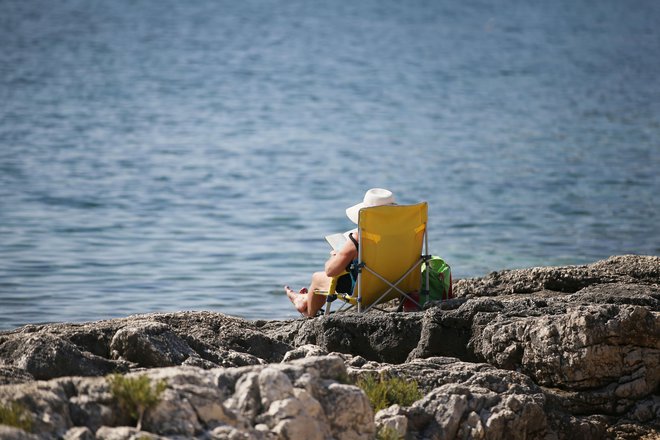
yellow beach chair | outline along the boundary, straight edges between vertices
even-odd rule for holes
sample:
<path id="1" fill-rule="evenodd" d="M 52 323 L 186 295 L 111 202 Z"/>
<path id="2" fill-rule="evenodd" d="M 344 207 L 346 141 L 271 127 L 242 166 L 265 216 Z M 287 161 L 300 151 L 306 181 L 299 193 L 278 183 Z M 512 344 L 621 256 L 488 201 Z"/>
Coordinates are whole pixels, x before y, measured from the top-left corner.
<path id="1" fill-rule="evenodd" d="M 324 314 L 329 315 L 332 302 L 336 299 L 343 301 L 342 308 L 347 305 L 357 307 L 358 312 L 365 312 L 389 300 L 407 298 L 419 307 L 419 303 L 410 295 L 415 291 L 422 295 L 428 295 L 428 275 L 423 290 L 419 293 L 421 281 L 421 264 L 430 257 L 428 251 L 427 223 L 428 211 L 427 202 L 411 205 L 388 205 L 360 209 L 358 224 L 359 244 L 357 261 L 353 263 L 357 268 L 357 278 L 353 292 L 349 294 L 343 294 L 335 291 L 338 277 L 333 279 L 328 292 L 314 292 L 317 294 L 328 295 Z"/>

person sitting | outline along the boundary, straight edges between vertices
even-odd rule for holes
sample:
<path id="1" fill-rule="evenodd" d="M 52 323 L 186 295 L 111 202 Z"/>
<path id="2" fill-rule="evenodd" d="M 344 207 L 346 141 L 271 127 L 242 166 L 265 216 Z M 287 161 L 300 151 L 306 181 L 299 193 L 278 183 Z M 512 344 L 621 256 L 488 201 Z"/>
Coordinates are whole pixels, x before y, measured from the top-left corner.
<path id="1" fill-rule="evenodd" d="M 338 279 L 336 291 L 343 293 L 352 293 L 355 282 L 355 275 L 351 274 L 349 268 L 352 262 L 358 258 L 359 237 L 356 229 L 349 234 L 349 239 L 339 251 L 331 250 L 329 259 L 325 263 L 324 271 L 315 272 L 312 276 L 309 288 L 302 287 L 297 293 L 288 286 L 284 286 L 286 294 L 298 312 L 308 317 L 314 317 L 326 302 L 326 296 L 313 294 L 315 290 L 328 291 L 333 278 L 341 274 L 345 271 L 349 273 L 343 275 Z M 373 188 L 366 191 L 363 201 L 346 209 L 346 215 L 353 223 L 358 224 L 359 212 L 362 208 L 395 204 L 395 199 L 393 193 L 387 189 Z"/>

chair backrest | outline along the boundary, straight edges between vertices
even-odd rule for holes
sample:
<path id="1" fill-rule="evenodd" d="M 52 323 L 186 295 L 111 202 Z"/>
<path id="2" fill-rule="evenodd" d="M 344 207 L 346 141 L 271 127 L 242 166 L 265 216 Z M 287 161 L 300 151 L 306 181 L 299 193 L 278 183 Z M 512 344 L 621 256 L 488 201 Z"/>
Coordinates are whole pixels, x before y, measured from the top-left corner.
<path id="1" fill-rule="evenodd" d="M 401 294 L 376 275 L 372 271 L 407 293 L 419 290 L 421 273 L 422 252 L 425 241 L 428 213 L 427 202 L 412 205 L 392 205 L 364 208 L 360 211 L 358 224 L 360 245 L 359 250 L 359 261 L 365 265 L 360 273 L 353 297 L 358 295 L 362 298 L 360 308 L 366 308 L 375 303 L 379 303 L 398 298 Z M 381 296 L 390 289 L 386 296 Z"/>

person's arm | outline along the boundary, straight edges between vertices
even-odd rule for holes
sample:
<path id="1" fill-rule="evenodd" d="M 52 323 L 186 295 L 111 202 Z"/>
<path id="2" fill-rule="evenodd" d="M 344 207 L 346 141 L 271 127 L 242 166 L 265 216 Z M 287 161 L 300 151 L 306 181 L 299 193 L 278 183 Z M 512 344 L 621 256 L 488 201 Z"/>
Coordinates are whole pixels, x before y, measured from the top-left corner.
<path id="1" fill-rule="evenodd" d="M 338 252 L 334 251 L 331 252 L 331 257 L 325 262 L 325 272 L 327 276 L 334 277 L 344 272 L 349 263 L 357 257 L 357 250 L 353 242 L 349 240 Z"/>

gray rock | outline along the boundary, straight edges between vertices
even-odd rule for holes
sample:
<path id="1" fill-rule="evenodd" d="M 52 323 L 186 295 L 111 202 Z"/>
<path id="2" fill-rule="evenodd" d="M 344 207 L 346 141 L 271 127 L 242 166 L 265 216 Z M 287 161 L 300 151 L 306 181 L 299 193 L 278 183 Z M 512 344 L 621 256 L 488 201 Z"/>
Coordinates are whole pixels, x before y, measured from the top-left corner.
<path id="1" fill-rule="evenodd" d="M 256 417 L 262 409 L 259 381 L 259 373 L 255 372 L 247 372 L 237 380 L 235 387 L 235 391 L 232 397 L 225 402 L 226 406 L 241 416 L 251 424 L 254 424 Z"/>
<path id="2" fill-rule="evenodd" d="M 70 381 L 63 379 L 46 382 L 35 382 L 0 386 L 0 404 L 5 405 L 11 402 L 17 402 L 31 415 L 33 432 L 37 434 L 42 433 L 49 433 L 55 437 L 64 435 L 72 425 L 69 412 L 68 399 L 72 387 Z"/>
<path id="3" fill-rule="evenodd" d="M 379 432 L 385 429 L 395 433 L 400 438 L 405 438 L 408 431 L 408 419 L 405 412 L 397 403 L 376 413 L 375 418 L 375 422 L 378 433 Z"/>
<path id="4" fill-rule="evenodd" d="M 29 382 L 35 380 L 33 376 L 23 369 L 18 367 L 0 367 L 0 385 Z"/>
<path id="5" fill-rule="evenodd" d="M 347 374 L 346 367 L 342 358 L 336 355 L 331 354 L 326 356 L 313 356 L 295 360 L 289 364 L 296 368 L 296 372 L 302 371 L 304 373 L 311 374 L 315 377 L 322 377 L 338 381 L 342 381 L 346 379 Z M 294 373 L 293 374 L 294 379 L 298 379 L 300 376 Z M 288 371 L 287 366 L 283 365 L 282 367 L 284 371 Z"/>
<path id="6" fill-rule="evenodd" d="M 373 411 L 367 398 L 363 391 L 356 386 L 337 383 L 333 383 L 328 386 L 327 392 L 322 395 L 319 400 L 324 409 L 324 413 L 329 421 L 333 437 L 339 439 L 370 439 L 374 437 L 375 433 L 375 424 Z"/>
<path id="7" fill-rule="evenodd" d="M 286 338 L 286 342 L 298 347 L 308 345 L 315 345 L 327 352 L 341 352 L 383 362 L 400 363 L 405 361 L 409 352 L 415 348 L 421 331 L 420 318 L 422 313 L 392 313 L 386 314 L 377 312 L 360 315 L 349 313 L 341 316 L 333 315 L 327 318 L 322 318 L 285 323 L 278 328 L 267 328 L 268 334 L 274 337 Z"/>
<path id="8" fill-rule="evenodd" d="M 287 351 L 291 350 L 292 347 L 271 337 L 261 330 L 259 321 L 254 322 L 217 313 L 203 312 L 178 312 L 180 313 L 146 315 L 169 326 L 187 342 L 189 346 L 198 352 L 202 358 L 206 359 L 201 348 L 211 351 L 216 351 L 220 361 L 227 353 L 240 354 L 245 354 L 250 356 L 237 356 L 243 363 L 235 362 L 225 365 L 220 362 L 215 362 L 222 366 L 233 366 L 254 365 L 259 359 L 263 362 L 279 362 Z"/>
<path id="9" fill-rule="evenodd" d="M 330 430 L 322 408 L 320 403 L 310 395 L 307 391 L 299 389 L 293 389 L 290 397 L 274 401 L 269 405 L 267 413 L 263 419 L 278 438 L 293 439 L 303 438 L 308 439 L 322 440 L 330 436 Z"/>
<path id="10" fill-rule="evenodd" d="M 358 387 L 337 383 L 336 377 L 347 377 L 346 369 L 340 356 L 316 357 L 309 357 L 290 364 L 277 364 L 209 370 L 192 367 L 175 367 L 151 369 L 128 376 L 146 375 L 154 382 L 165 381 L 167 385 L 159 403 L 145 412 L 142 431 L 126 426 L 130 418 L 109 393 L 109 381 L 105 378 L 88 378 L 78 377 L 0 386 L 0 402 L 19 401 L 34 418 L 33 433 L 42 438 L 64 437 L 83 438 L 94 431 L 97 439 L 132 439 L 144 436 L 176 438 L 208 437 L 213 438 L 296 438 L 303 434 L 307 438 L 370 438 L 375 428 L 367 399 Z M 235 384 L 235 393 L 223 388 L 227 385 Z M 346 411 L 341 408 L 352 408 L 356 411 Z"/>
<path id="11" fill-rule="evenodd" d="M 520 318 L 496 318 L 482 329 L 478 342 L 474 343 L 475 351 L 491 364 L 505 368 L 521 370 L 542 385 L 566 390 L 602 393 L 608 395 L 609 405 L 597 409 L 604 411 L 625 412 L 627 406 L 624 402 L 642 398 L 654 392 L 660 383 L 660 315 L 638 306 L 591 305 L 570 308 L 562 315 Z"/>
<path id="12" fill-rule="evenodd" d="M 530 378 L 520 373 L 498 369 L 486 364 L 465 363 L 453 358 L 415 359 L 407 364 L 398 365 L 373 363 L 358 369 L 348 368 L 352 378 L 375 373 L 404 378 L 408 381 L 415 380 L 426 395 L 408 408 L 400 408 L 394 413 L 380 414 L 381 422 L 395 416 L 407 416 L 408 435 L 420 438 L 540 438 L 554 434 L 548 420 L 546 408 L 546 398 L 541 387 L 537 386 Z"/>
<path id="13" fill-rule="evenodd" d="M 135 428 L 126 426 L 114 427 L 103 426 L 98 430 L 96 432 L 96 440 L 157 440 L 164 439 L 163 437 L 144 431 L 140 431 Z"/>
<path id="14" fill-rule="evenodd" d="M 126 360 L 148 368 L 180 365 L 190 357 L 198 355 L 165 324 L 155 322 L 153 323 L 142 323 L 138 326 L 127 326 L 117 331 L 114 335 L 110 344 L 112 358 Z"/>
<path id="15" fill-rule="evenodd" d="M 25 432 L 24 430 L 9 426 L 5 425 L 0 425 L 0 440 L 39 440 L 39 437 L 30 433 Z"/>
<path id="16" fill-rule="evenodd" d="M 132 371 L 169 382 L 160 404 L 146 413 L 143 426 L 152 436 L 222 438 L 369 438 L 386 425 L 410 438 L 595 438 L 636 438 L 655 435 L 660 428 L 658 393 L 660 386 L 660 257 L 620 256 L 587 265 L 499 271 L 480 278 L 455 282 L 456 299 L 428 306 L 424 312 L 351 314 L 283 321 L 250 321 L 209 312 L 156 313 L 93 323 L 30 325 L 0 334 L 0 404 L 18 400 L 35 417 L 34 432 L 40 439 L 98 433 L 109 438 L 129 438 L 145 434 L 121 426 L 132 422 L 109 394 L 104 374 Z M 398 406 L 373 417 L 364 395 L 350 381 L 373 371 L 417 381 L 425 396 L 409 407 Z M 346 406 L 359 409 L 351 413 L 336 409 Z"/>
<path id="17" fill-rule="evenodd" d="M 494 272 L 485 277 L 458 281 L 454 284 L 454 292 L 456 296 L 493 296 L 502 294 L 523 293 L 531 293 L 546 290 L 567 293 L 573 293 L 594 284 L 624 283 L 643 284 L 657 284 L 660 279 L 660 257 L 652 256 L 644 256 L 626 255 L 614 257 L 588 265 L 556 267 L 542 267 Z"/>
<path id="18" fill-rule="evenodd" d="M 293 360 L 311 356 L 322 356 L 328 354 L 326 350 L 316 345 L 306 344 L 289 351 L 283 356 L 282 362 L 288 362 Z"/>
<path id="19" fill-rule="evenodd" d="M 63 437 L 64 440 L 95 440 L 96 438 L 93 432 L 89 428 L 85 426 L 81 427 L 82 426 L 77 426 L 68 430 Z"/>
<path id="20" fill-rule="evenodd" d="M 78 375 L 91 376 L 103 375 L 120 368 L 118 364 L 90 353 L 81 351 L 73 344 L 66 340 L 45 332 L 40 332 L 27 335 L 23 338 L 16 338 L 8 339 L 0 345 L 0 355 L 3 359 L 4 367 L 13 367 L 14 371 L 20 369 L 36 379 L 49 379 L 57 377 Z"/>
<path id="21" fill-rule="evenodd" d="M 212 430 L 208 435 L 211 440 L 265 440 L 272 437 L 266 426 L 266 432 L 256 429 L 240 430 L 230 426 L 219 426 Z"/>
<path id="22" fill-rule="evenodd" d="M 177 367 L 149 370 L 148 375 L 154 381 L 164 380 L 167 384 L 167 388 L 163 395 L 161 402 L 151 410 L 146 413 L 143 428 L 151 432 L 168 436 L 177 435 L 189 437 L 214 428 L 220 425 L 228 425 L 241 428 L 247 424 L 223 404 L 226 394 L 217 387 L 216 374 L 212 371 L 202 370 L 192 367 Z M 171 414 L 178 414 L 174 419 Z"/>
<path id="23" fill-rule="evenodd" d="M 287 399 L 293 397 L 293 386 L 289 378 L 282 372 L 274 368 L 264 368 L 259 374 L 257 379 L 261 400 L 262 407 L 268 408 L 275 401 Z"/>
<path id="24" fill-rule="evenodd" d="M 120 319 L 82 324 L 71 324 L 29 325 L 9 332 L 0 332 L 0 382 L 18 383 L 32 378 L 41 379 L 76 375 L 87 376 L 97 376 L 116 371 L 125 372 L 132 368 L 148 368 L 186 364 L 208 369 L 220 366 L 228 367 L 261 364 L 280 361 L 292 347 L 265 334 L 256 323 L 216 313 L 204 312 L 181 312 L 166 314 L 138 315 Z"/>

